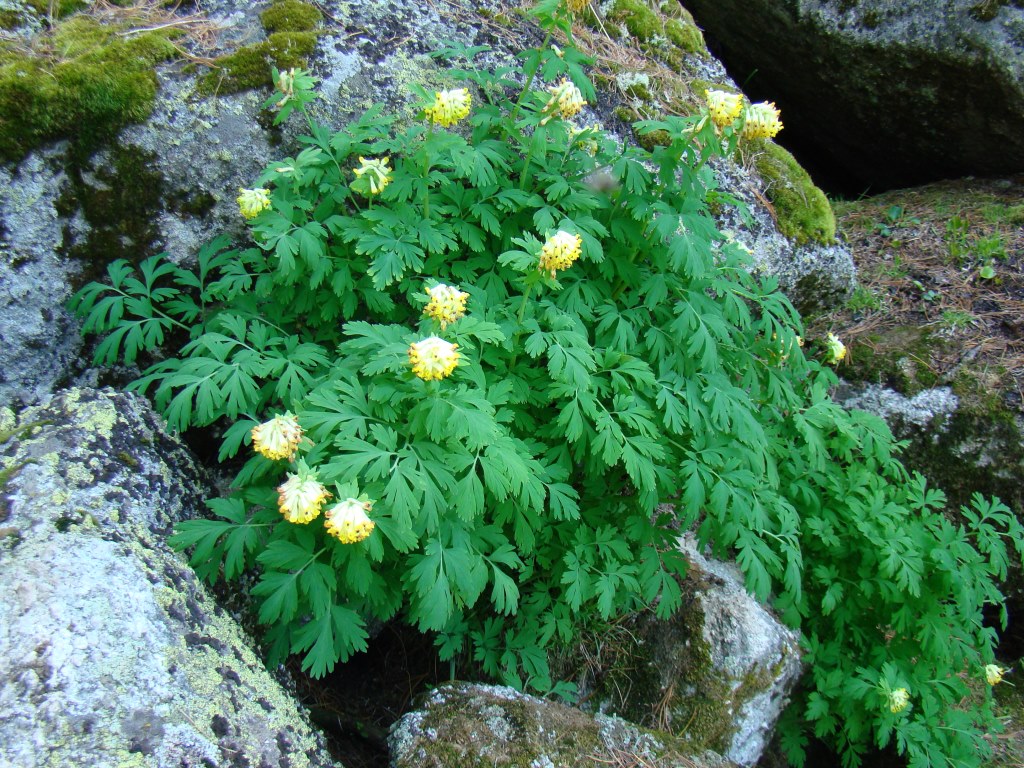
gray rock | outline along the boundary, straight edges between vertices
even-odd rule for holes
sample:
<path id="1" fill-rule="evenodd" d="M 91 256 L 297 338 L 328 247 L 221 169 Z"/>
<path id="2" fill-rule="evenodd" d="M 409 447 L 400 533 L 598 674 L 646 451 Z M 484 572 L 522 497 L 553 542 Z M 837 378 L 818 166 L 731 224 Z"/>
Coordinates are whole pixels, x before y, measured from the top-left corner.
<path id="1" fill-rule="evenodd" d="M 621 635 L 605 634 L 600 641 L 601 649 L 587 651 L 587 668 L 580 680 L 580 690 L 603 711 L 614 712 L 636 722 L 673 733 L 691 745 L 714 750 L 739 765 L 752 766 L 758 761 L 801 673 L 799 634 L 783 626 L 768 610 L 746 592 L 742 576 L 734 565 L 708 558 L 698 551 L 693 537 L 688 534 L 680 541 L 691 567 L 683 588 L 683 608 L 667 622 L 648 614 L 637 615 L 616 630 Z"/>
<path id="2" fill-rule="evenodd" d="M 960 0 L 685 0 L 685 5 L 721 46 L 722 54 L 735 76 L 778 101 L 785 109 L 786 135 L 814 145 L 829 162 L 862 182 L 888 187 L 909 186 L 926 180 L 975 175 L 1004 174 L 1024 169 L 1024 22 L 1024 10 L 1018 2 Z"/>
<path id="3" fill-rule="evenodd" d="M 25 410 L 16 421 L 10 410 L 1 410 L 0 587 L 0 705 L 0 765 L 33 768 L 64 766 L 186 768 L 205 766 L 334 766 L 319 740 L 300 713 L 300 707 L 264 669 L 235 620 L 215 605 L 184 560 L 163 543 L 174 522 L 194 514 L 206 490 L 202 475 L 180 443 L 163 432 L 158 419 L 141 398 L 109 391 L 70 390 L 54 397 L 48 405 Z"/>
<path id="4" fill-rule="evenodd" d="M 839 392 L 837 399 L 845 408 L 865 410 L 882 418 L 898 433 L 904 436 L 913 428 L 934 430 L 935 439 L 948 428 L 950 418 L 957 409 L 959 400 L 950 387 L 943 387 L 924 390 L 909 398 L 891 389 L 873 384 L 860 389 L 845 388 Z"/>
<path id="5" fill-rule="evenodd" d="M 511 688 L 462 683 L 439 686 L 426 695 L 415 711 L 406 714 L 392 728 L 389 740 L 392 768 L 481 768 L 499 765 L 521 768 L 572 768 L 583 765 L 641 765 L 653 768 L 683 767 L 694 768 L 726 768 L 734 764 L 709 751 L 694 755 L 672 736 L 654 733 L 614 717 L 587 714 L 565 705 L 517 692 Z"/>

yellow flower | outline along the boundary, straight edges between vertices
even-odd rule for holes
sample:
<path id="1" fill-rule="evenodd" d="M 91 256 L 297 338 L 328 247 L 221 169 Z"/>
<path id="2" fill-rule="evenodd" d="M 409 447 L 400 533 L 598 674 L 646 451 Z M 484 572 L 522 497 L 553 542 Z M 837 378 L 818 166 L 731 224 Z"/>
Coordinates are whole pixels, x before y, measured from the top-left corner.
<path id="1" fill-rule="evenodd" d="M 430 299 L 424 310 L 424 315 L 430 317 L 439 322 L 442 330 L 464 316 L 466 311 L 466 303 L 469 297 L 468 293 L 463 292 L 451 286 L 442 283 L 426 289 Z"/>
<path id="2" fill-rule="evenodd" d="M 589 0 L 566 0 L 566 6 L 571 13 L 581 13 L 589 4 Z"/>
<path id="3" fill-rule="evenodd" d="M 984 669 L 987 682 L 990 686 L 994 686 L 1003 681 L 1003 677 L 1009 670 L 1003 668 L 995 664 L 987 664 Z"/>
<path id="4" fill-rule="evenodd" d="M 240 194 L 237 199 L 240 209 L 241 214 L 247 219 L 253 219 L 260 213 L 271 205 L 268 189 L 262 188 L 250 189 L 240 188 Z"/>
<path id="5" fill-rule="evenodd" d="M 582 149 L 592 156 L 596 155 L 599 148 L 599 143 L 597 139 L 597 129 L 594 125 L 582 126 L 570 121 L 567 124 L 570 139 L 575 146 Z"/>
<path id="6" fill-rule="evenodd" d="M 353 184 L 353 188 L 359 193 L 367 197 L 367 193 L 377 195 L 384 191 L 391 180 L 391 169 L 388 165 L 389 157 L 367 159 L 359 157 L 360 166 L 353 171 L 357 180 Z"/>
<path id="7" fill-rule="evenodd" d="M 372 502 L 362 502 L 353 498 L 349 498 L 331 507 L 325 513 L 325 526 L 328 533 L 336 538 L 344 544 L 356 543 L 367 538 L 376 525 L 366 514 L 372 507 Z"/>
<path id="8" fill-rule="evenodd" d="M 277 488 L 279 496 L 279 510 L 288 522 L 304 524 L 314 519 L 320 514 L 323 503 L 330 497 L 330 493 L 318 481 L 315 471 L 300 467 L 299 473 L 288 473 L 287 480 Z"/>
<path id="9" fill-rule="evenodd" d="M 446 127 L 452 126 L 469 115 L 471 104 L 471 96 L 467 88 L 436 92 L 434 104 L 425 109 L 425 116 L 428 121 Z"/>
<path id="10" fill-rule="evenodd" d="M 450 343 L 436 336 L 430 336 L 424 340 L 411 344 L 408 351 L 409 359 L 414 374 L 425 381 L 440 380 L 450 375 L 458 364 L 459 356 L 457 349 L 457 344 Z"/>
<path id="11" fill-rule="evenodd" d="M 553 115 L 557 115 L 564 119 L 568 119 L 578 114 L 587 103 L 583 98 L 582 93 L 570 80 L 564 78 L 559 84 L 549 87 L 548 92 L 552 95 L 542 111 L 553 110 L 553 114 L 546 117 L 541 121 L 542 125 L 547 123 Z"/>
<path id="12" fill-rule="evenodd" d="M 747 107 L 744 125 L 742 131 L 742 137 L 746 139 L 753 139 L 772 138 L 784 127 L 779 118 L 779 111 L 773 102 L 760 102 Z"/>
<path id="13" fill-rule="evenodd" d="M 826 339 L 826 362 L 835 365 L 842 361 L 845 357 L 847 352 L 845 345 L 841 342 L 839 338 L 832 333 L 829 333 Z"/>
<path id="14" fill-rule="evenodd" d="M 560 230 L 548 239 L 542 247 L 539 263 L 540 271 L 549 272 L 551 277 L 555 279 L 556 271 L 568 269 L 581 255 L 581 240 L 580 236 Z"/>
<path id="15" fill-rule="evenodd" d="M 710 117 L 717 126 L 724 127 L 732 124 L 741 113 L 743 104 L 741 95 L 719 90 L 707 90 L 706 95 L 706 100 Z"/>
<path id="16" fill-rule="evenodd" d="M 287 412 L 253 428 L 251 432 L 254 450 L 269 459 L 274 460 L 285 459 L 294 460 L 295 454 L 302 437 L 303 433 L 296 416 Z"/>
<path id="17" fill-rule="evenodd" d="M 900 712 L 906 708 L 909 702 L 910 696 L 907 688 L 898 688 L 889 692 L 888 700 L 890 711 L 895 714 Z"/>

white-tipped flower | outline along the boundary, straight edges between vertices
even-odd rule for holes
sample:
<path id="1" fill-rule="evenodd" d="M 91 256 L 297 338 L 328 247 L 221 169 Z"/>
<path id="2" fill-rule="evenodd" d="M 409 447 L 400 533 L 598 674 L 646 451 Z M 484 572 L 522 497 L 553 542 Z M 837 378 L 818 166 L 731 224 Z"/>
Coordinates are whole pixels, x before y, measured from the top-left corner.
<path id="1" fill-rule="evenodd" d="M 270 207 L 271 203 L 268 189 L 262 188 L 250 189 L 240 188 L 240 194 L 237 198 L 237 202 L 241 213 L 246 219 L 253 219 L 264 210 Z"/>
<path id="2" fill-rule="evenodd" d="M 759 102 L 747 108 L 741 136 L 746 139 L 761 139 L 772 138 L 784 127 L 779 118 L 780 113 L 773 102 Z"/>
<path id="3" fill-rule="evenodd" d="M 436 336 L 431 336 L 423 340 L 410 345 L 408 354 L 413 373 L 418 377 L 426 381 L 440 380 L 450 375 L 458 364 L 459 356 L 457 349 L 457 344 L 450 343 Z"/>
<path id="4" fill-rule="evenodd" d="M 269 459 L 274 460 L 286 459 L 293 460 L 303 434 L 297 418 L 290 411 L 271 419 L 253 428 L 251 432 L 254 450 Z"/>
<path id="5" fill-rule="evenodd" d="M 906 708 L 911 698 L 907 689 L 902 687 L 893 690 L 888 694 L 890 712 L 895 714 L 900 712 Z"/>
<path id="6" fill-rule="evenodd" d="M 453 287 L 442 283 L 426 289 L 430 299 L 424 310 L 424 315 L 430 317 L 438 322 L 443 330 L 450 324 L 463 317 L 466 312 L 466 303 L 470 295 Z"/>
<path id="7" fill-rule="evenodd" d="M 742 95 L 719 90 L 707 90 L 706 99 L 709 114 L 712 120 L 718 127 L 723 128 L 733 123 L 742 112 L 743 100 Z"/>
<path id="8" fill-rule="evenodd" d="M 446 127 L 450 127 L 468 116 L 471 108 L 471 96 L 467 88 L 461 88 L 436 92 L 434 103 L 425 109 L 425 116 L 429 122 Z"/>
<path id="9" fill-rule="evenodd" d="M 555 114 L 563 119 L 571 118 L 580 112 L 587 103 L 583 98 L 581 91 L 566 77 L 561 82 L 547 89 L 551 96 L 544 108 L 545 112 L 553 112 L 541 121 L 542 125 L 547 123 Z"/>
<path id="10" fill-rule="evenodd" d="M 987 664 L 984 669 L 986 680 L 990 686 L 994 686 L 1002 682 L 1004 675 L 1009 671 L 996 664 Z"/>
<path id="11" fill-rule="evenodd" d="M 826 339 L 826 361 L 830 364 L 836 365 L 845 358 L 847 351 L 846 347 L 836 335 L 830 332 Z"/>
<path id="12" fill-rule="evenodd" d="M 556 271 L 568 269 L 580 257 L 582 241 L 580 235 L 575 235 L 560 229 L 556 234 L 548 238 L 542 247 L 539 262 L 539 267 L 542 272 L 548 272 L 552 278 L 556 277 Z"/>
<path id="13" fill-rule="evenodd" d="M 388 165 L 389 157 L 367 159 L 359 156 L 360 166 L 353 171 L 356 177 L 353 183 L 353 189 L 364 196 L 377 195 L 384 191 L 391 180 L 391 169 Z"/>
<path id="14" fill-rule="evenodd" d="M 367 512 L 372 508 L 373 502 L 363 502 L 353 498 L 348 498 L 325 511 L 325 527 L 328 533 L 344 544 L 356 543 L 367 538 L 375 527 L 375 523 L 368 517 Z"/>
<path id="15" fill-rule="evenodd" d="M 299 473 L 288 473 L 287 480 L 277 488 L 278 494 L 279 511 L 290 523 L 305 524 L 319 516 L 323 504 L 331 495 L 322 484 L 318 482 L 316 471 L 300 466 Z"/>

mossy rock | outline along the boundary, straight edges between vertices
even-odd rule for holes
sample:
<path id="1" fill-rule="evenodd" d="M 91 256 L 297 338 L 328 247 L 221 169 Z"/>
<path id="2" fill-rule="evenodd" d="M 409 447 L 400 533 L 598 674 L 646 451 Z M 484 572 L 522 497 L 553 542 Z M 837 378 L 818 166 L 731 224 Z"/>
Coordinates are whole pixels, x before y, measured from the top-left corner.
<path id="1" fill-rule="evenodd" d="M 180 33 L 173 30 L 148 32 L 127 38 L 119 35 L 116 27 L 104 25 L 89 17 L 79 15 L 60 23 L 52 32 L 52 49 L 60 54 L 28 54 L 7 49 L 0 63 L 0 160 L 17 161 L 26 153 L 48 141 L 73 136 L 78 144 L 93 145 L 108 138 L 126 125 L 143 120 L 151 113 L 157 88 L 154 64 L 175 57 L 176 50 L 171 40 Z"/>
<path id="2" fill-rule="evenodd" d="M 314 6 L 299 0 L 283 0 L 274 4 L 260 14 L 261 23 L 268 33 L 281 32 L 307 32 L 316 29 L 323 20 L 323 14 Z"/>
<path id="3" fill-rule="evenodd" d="M 802 244 L 810 242 L 829 244 L 835 241 L 836 221 L 831 205 L 823 192 L 815 185 L 810 176 L 787 150 L 772 142 L 765 142 L 763 151 L 756 160 L 757 170 L 767 185 L 766 195 L 774 206 L 780 232 Z"/>
<path id="4" fill-rule="evenodd" d="M 198 91 L 204 95 L 234 93 L 273 85 L 271 70 L 273 66 L 280 70 L 305 67 L 309 57 L 314 52 L 318 36 L 316 32 L 304 31 L 300 32 L 272 32 L 265 41 L 242 47 L 216 60 L 217 69 L 200 80 Z"/>

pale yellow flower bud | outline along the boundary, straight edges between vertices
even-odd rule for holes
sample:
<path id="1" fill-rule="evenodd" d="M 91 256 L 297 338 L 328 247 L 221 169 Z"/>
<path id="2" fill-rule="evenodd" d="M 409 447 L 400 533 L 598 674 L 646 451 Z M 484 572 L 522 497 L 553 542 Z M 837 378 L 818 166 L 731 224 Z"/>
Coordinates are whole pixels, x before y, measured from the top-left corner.
<path id="1" fill-rule="evenodd" d="M 907 707 L 910 699 L 910 694 L 906 688 L 898 688 L 889 692 L 889 705 L 890 711 L 894 714 L 899 713 Z"/>
<path id="2" fill-rule="evenodd" d="M 539 267 L 542 272 L 549 272 L 551 277 L 555 279 L 557 271 L 568 269 L 580 257 L 582 240 L 579 236 L 560 230 L 556 234 L 548 238 L 542 247 L 539 263 Z"/>
<path id="3" fill-rule="evenodd" d="M 552 116 L 556 115 L 564 119 L 568 119 L 579 113 L 587 103 L 583 98 L 581 91 L 569 79 L 564 79 L 559 83 L 548 88 L 551 97 L 544 108 L 545 112 L 553 109 L 553 114 L 546 117 L 541 121 L 542 125 L 547 123 Z"/>
<path id="4" fill-rule="evenodd" d="M 829 333 L 826 339 L 826 362 L 835 365 L 842 361 L 846 357 L 847 350 L 845 346 L 838 337 L 831 333 Z"/>
<path id="5" fill-rule="evenodd" d="M 571 12 L 577 14 L 583 11 L 589 4 L 589 0 L 566 0 L 566 7 Z"/>
<path id="6" fill-rule="evenodd" d="M 279 510 L 288 522 L 303 524 L 307 523 L 314 519 L 320 514 L 323 503 L 330 497 L 330 493 L 318 481 L 315 471 L 300 469 L 299 473 L 288 473 L 287 480 L 277 488 L 279 496 Z"/>
<path id="7" fill-rule="evenodd" d="M 430 317 L 440 323 L 442 330 L 464 316 L 466 311 L 466 303 L 470 295 L 444 283 L 426 289 L 430 299 L 424 310 L 424 315 Z"/>
<path id="8" fill-rule="evenodd" d="M 445 127 L 450 127 L 469 115 L 472 98 L 467 88 L 462 88 L 436 92 L 434 104 L 425 109 L 425 116 L 428 121 Z"/>
<path id="9" fill-rule="evenodd" d="M 984 669 L 987 682 L 990 686 L 994 686 L 1002 682 L 1004 674 L 1009 671 L 995 664 L 988 664 Z"/>
<path id="10" fill-rule="evenodd" d="M 264 210 L 270 207 L 271 203 L 268 189 L 262 188 L 250 189 L 240 188 L 240 194 L 237 199 L 241 214 L 247 219 L 253 219 Z"/>
<path id="11" fill-rule="evenodd" d="M 709 114 L 713 122 L 720 128 L 731 125 L 742 112 L 743 102 L 741 95 L 719 90 L 707 90 L 706 99 Z"/>
<path id="12" fill-rule="evenodd" d="M 773 102 L 761 102 L 747 107 L 744 125 L 742 131 L 742 137 L 746 139 L 761 139 L 772 138 L 784 127 L 779 118 L 779 111 Z"/>
<path id="13" fill-rule="evenodd" d="M 294 460 L 295 454 L 301 440 L 303 433 L 296 416 L 287 412 L 253 428 L 251 434 L 255 451 L 269 459 L 274 460 L 285 459 Z"/>
<path id="14" fill-rule="evenodd" d="M 352 185 L 356 191 L 364 195 L 370 194 L 377 195 L 384 191 L 391 180 L 391 169 L 388 165 L 390 158 L 386 157 L 382 158 L 370 159 L 359 157 L 360 166 L 353 171 L 356 177 L 356 182 Z"/>
<path id="15" fill-rule="evenodd" d="M 362 502 L 353 498 L 349 498 L 331 507 L 325 513 L 325 528 L 329 534 L 336 537 L 341 543 L 346 544 L 356 543 L 367 538 L 376 525 L 366 514 L 372 507 L 372 502 Z"/>
<path id="16" fill-rule="evenodd" d="M 450 343 L 436 336 L 431 336 L 423 340 L 411 344 L 408 351 L 409 360 L 414 374 L 425 381 L 440 380 L 450 375 L 458 364 L 459 356 L 457 349 L 457 344 Z"/>

